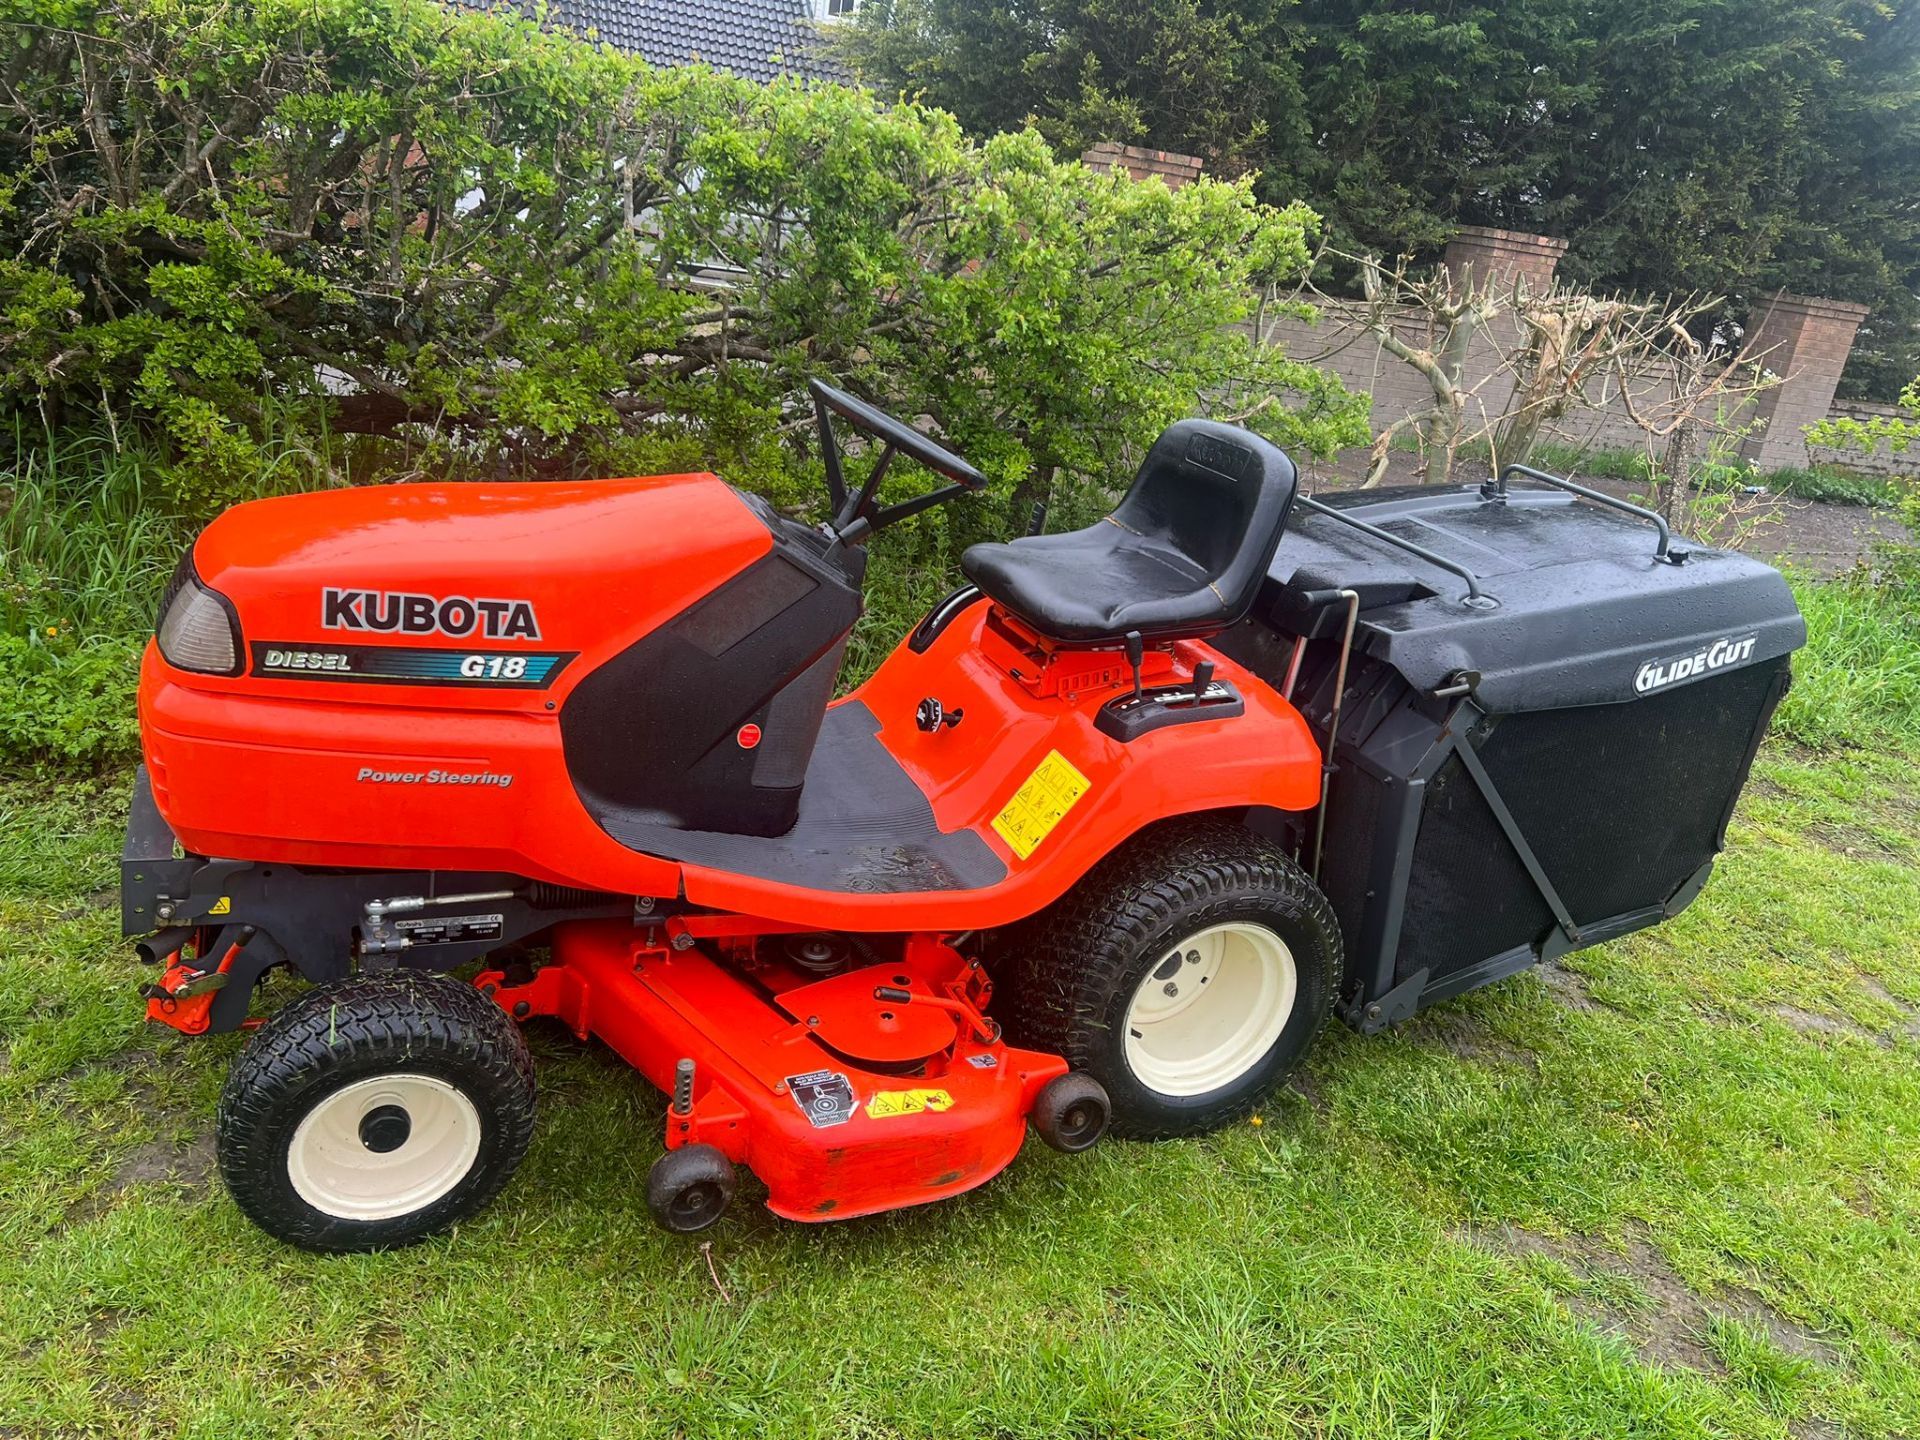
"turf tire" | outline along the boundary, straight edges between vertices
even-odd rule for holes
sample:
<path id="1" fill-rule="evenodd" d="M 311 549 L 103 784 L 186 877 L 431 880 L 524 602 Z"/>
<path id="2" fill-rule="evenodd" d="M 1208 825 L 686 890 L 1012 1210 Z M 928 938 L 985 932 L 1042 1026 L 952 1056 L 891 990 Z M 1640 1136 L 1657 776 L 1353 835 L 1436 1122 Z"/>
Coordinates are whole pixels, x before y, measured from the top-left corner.
<path id="1" fill-rule="evenodd" d="M 1330 904 L 1308 876 L 1279 848 L 1236 823 L 1210 817 L 1169 822 L 1134 837 L 1102 862 L 1054 905 L 994 938 L 989 966 L 997 985 L 994 1011 L 1017 1043 L 1058 1054 L 1103 1085 L 1111 1101 L 1113 1134 L 1139 1140 L 1209 1132 L 1247 1115 L 1297 1067 L 1324 1026 L 1341 985 L 1342 951 L 1339 928 Z M 1151 1089 L 1136 1078 L 1125 1057 L 1127 1010 L 1143 979 L 1181 938 L 1229 921 L 1251 921 L 1274 931 L 1291 951 L 1297 974 L 1296 997 L 1284 1027 L 1265 1055 L 1231 1083 L 1198 1095 L 1170 1095 Z"/>
<path id="2" fill-rule="evenodd" d="M 242 1211 L 265 1231 L 292 1245 L 319 1252 L 364 1252 L 410 1245 L 480 1212 L 497 1194 L 525 1156 L 535 1119 L 532 1061 L 518 1029 L 496 1004 L 466 983 L 438 974 L 399 971 L 361 976 L 304 993 L 272 1016 L 235 1061 L 222 1092 L 217 1121 L 217 1159 L 227 1188 Z M 400 1073 L 422 1075 L 452 1087 L 472 1105 L 479 1122 L 478 1150 L 453 1188 L 408 1214 L 370 1220 L 327 1213 L 302 1198 L 290 1173 L 290 1147 L 302 1120 L 327 1097 L 357 1082 Z"/>

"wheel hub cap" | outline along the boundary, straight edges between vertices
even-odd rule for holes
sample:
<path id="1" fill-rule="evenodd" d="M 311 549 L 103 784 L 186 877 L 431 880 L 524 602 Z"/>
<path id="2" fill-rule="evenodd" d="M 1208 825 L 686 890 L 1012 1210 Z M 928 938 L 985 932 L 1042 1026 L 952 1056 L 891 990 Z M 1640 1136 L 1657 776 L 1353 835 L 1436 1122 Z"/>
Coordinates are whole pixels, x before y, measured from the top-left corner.
<path id="1" fill-rule="evenodd" d="M 1273 930 L 1255 922 L 1235 921 L 1211 926 L 1170 947 L 1140 983 L 1126 1013 L 1125 1060 L 1136 1078 L 1151 1091 L 1174 1096 L 1204 1095 L 1240 1080 L 1267 1056 L 1285 1028 L 1297 995 L 1297 971 L 1290 949 Z"/>
<path id="2" fill-rule="evenodd" d="M 478 1109 L 460 1089 L 434 1076 L 400 1073 L 353 1082 L 322 1098 L 302 1119 L 289 1143 L 288 1176 L 297 1194 L 318 1211 L 340 1219 L 375 1221 L 400 1217 L 422 1209 L 449 1194 L 470 1172 L 480 1150 L 482 1130 Z"/>

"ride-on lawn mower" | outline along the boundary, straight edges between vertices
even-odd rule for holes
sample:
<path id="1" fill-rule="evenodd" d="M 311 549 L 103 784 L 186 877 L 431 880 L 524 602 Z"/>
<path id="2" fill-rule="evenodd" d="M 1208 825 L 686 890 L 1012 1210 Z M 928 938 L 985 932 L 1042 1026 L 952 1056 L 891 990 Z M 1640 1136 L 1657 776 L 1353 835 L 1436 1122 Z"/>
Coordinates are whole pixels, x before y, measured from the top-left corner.
<path id="1" fill-rule="evenodd" d="M 1299 1061 L 1331 1012 L 1369 1032 L 1476 985 L 1675 914 L 1699 892 L 1805 630 L 1781 577 L 1737 553 L 1678 549 L 1656 514 L 1519 466 L 1483 485 L 1301 497 L 1287 456 L 1251 432 L 1196 419 L 1166 429 L 1113 513 L 1089 528 L 969 548 L 966 585 L 933 609 L 863 686 L 830 704 L 874 532 L 985 483 L 965 460 L 852 395 L 812 385 L 833 517 L 808 526 L 706 474 L 544 485 L 408 484 L 247 502 L 207 527 L 169 584 L 139 690 L 144 753 L 123 860 L 124 927 L 159 974 L 145 989 L 150 1017 L 191 1035 L 258 1027 L 231 1071 L 218 1112 L 218 1161 L 235 1200 L 269 1233 L 314 1250 L 360 1250 L 415 1241 L 478 1211 L 521 1162 L 533 1124 L 533 1071 L 516 1022 L 544 1015 L 609 1044 L 670 1098 L 646 1202 L 670 1231 L 715 1222 L 747 1166 L 781 1217 L 851 1217 L 968 1191 L 1011 1161 L 1029 1124 L 1054 1149 L 1206 1131 L 1248 1113 Z M 262 1021 L 249 1014 L 258 981 L 286 965 L 314 986 Z M 951 483 L 888 505 L 878 487 L 898 455 Z M 870 468 L 851 488 L 831 424 L 861 431 Z"/>

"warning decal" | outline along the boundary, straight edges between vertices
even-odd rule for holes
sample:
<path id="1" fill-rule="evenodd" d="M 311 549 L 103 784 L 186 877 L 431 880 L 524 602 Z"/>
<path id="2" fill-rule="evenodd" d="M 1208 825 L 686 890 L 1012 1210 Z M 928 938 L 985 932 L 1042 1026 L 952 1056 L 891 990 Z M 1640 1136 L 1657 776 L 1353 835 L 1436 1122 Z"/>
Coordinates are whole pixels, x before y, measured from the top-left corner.
<path id="1" fill-rule="evenodd" d="M 1027 859 L 1090 786 L 1091 782 L 1057 751 L 1050 751 L 1023 783 L 992 823 L 994 829 L 1022 860 Z"/>
<path id="2" fill-rule="evenodd" d="M 942 1089 L 914 1089 L 876 1092 L 865 1107 L 869 1118 L 880 1119 L 925 1112 L 943 1112 L 952 1108 L 954 1102 L 950 1093 Z"/>

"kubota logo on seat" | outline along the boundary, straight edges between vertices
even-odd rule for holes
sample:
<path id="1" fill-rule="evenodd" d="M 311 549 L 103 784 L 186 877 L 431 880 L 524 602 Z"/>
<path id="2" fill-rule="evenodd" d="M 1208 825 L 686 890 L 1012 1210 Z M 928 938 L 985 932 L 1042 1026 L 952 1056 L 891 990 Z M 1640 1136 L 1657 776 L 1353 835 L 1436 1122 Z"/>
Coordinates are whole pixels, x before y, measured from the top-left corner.
<path id="1" fill-rule="evenodd" d="M 455 638 L 477 634 L 489 639 L 541 638 L 532 603 L 526 600 L 431 596 L 422 594 L 327 587 L 323 592 L 323 627 L 331 629 L 395 632 L 413 635 L 440 633 Z"/>

